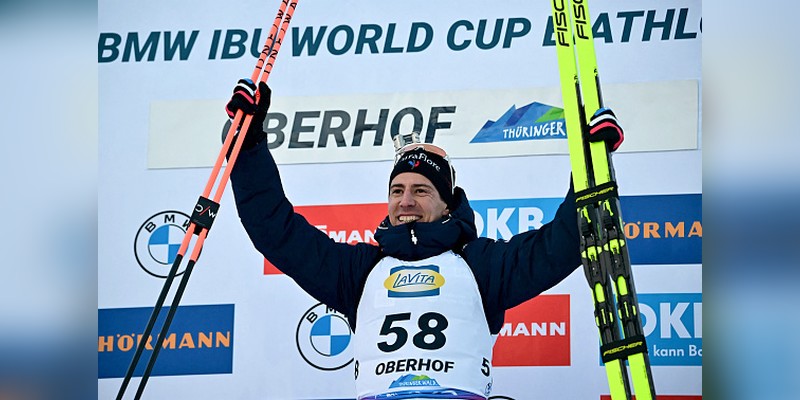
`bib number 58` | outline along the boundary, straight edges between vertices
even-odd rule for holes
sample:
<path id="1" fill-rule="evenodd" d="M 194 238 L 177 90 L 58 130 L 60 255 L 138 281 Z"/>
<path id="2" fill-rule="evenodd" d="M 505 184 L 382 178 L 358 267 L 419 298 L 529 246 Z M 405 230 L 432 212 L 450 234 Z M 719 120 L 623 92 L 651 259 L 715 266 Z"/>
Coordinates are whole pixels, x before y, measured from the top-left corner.
<path id="1" fill-rule="evenodd" d="M 434 350 L 442 348 L 446 342 L 446 337 L 443 332 L 448 326 L 448 322 L 445 316 L 441 314 L 433 312 L 423 313 L 418 319 L 417 324 L 419 331 L 413 335 L 412 342 L 417 348 L 428 350 Z M 409 333 L 403 326 L 403 321 L 411 321 L 411 313 L 399 313 L 395 314 L 386 315 L 380 331 L 380 336 L 387 336 L 394 333 L 394 340 L 390 343 L 388 339 L 377 344 L 378 348 L 384 352 L 392 352 L 397 350 L 404 346 L 408 340 Z"/>

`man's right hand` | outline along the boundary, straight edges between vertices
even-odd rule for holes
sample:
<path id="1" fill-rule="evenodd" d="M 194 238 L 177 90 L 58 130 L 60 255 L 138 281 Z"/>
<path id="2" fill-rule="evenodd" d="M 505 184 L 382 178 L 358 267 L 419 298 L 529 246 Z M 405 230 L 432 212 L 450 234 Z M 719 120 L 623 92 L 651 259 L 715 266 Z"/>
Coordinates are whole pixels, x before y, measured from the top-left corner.
<path id="1" fill-rule="evenodd" d="M 594 114 L 588 124 L 588 134 L 586 138 L 589 142 L 605 141 L 609 152 L 613 152 L 617 150 L 624 140 L 624 134 L 622 128 L 619 124 L 613 111 L 607 108 L 600 108 Z"/>
<path id="2" fill-rule="evenodd" d="M 249 128 L 242 145 L 242 150 L 252 149 L 256 145 L 267 136 L 263 131 L 263 124 L 265 120 L 271 100 L 271 90 L 265 82 L 258 82 L 258 90 L 252 80 L 248 79 L 240 79 L 235 87 L 231 98 L 225 108 L 229 118 L 233 119 L 237 111 L 240 110 L 246 114 L 251 114 L 253 115 Z"/>

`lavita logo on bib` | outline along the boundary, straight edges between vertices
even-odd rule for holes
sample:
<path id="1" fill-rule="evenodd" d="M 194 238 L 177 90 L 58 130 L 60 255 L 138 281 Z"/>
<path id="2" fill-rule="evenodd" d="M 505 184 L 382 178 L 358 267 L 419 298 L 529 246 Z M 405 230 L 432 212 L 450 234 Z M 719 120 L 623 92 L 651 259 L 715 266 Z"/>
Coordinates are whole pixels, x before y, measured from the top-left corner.
<path id="1" fill-rule="evenodd" d="M 389 277 L 384 282 L 384 286 L 388 291 L 388 297 L 415 297 L 438 296 L 440 292 L 440 288 L 444 285 L 445 281 L 444 277 L 439 272 L 439 267 L 434 265 L 428 265 L 424 266 L 399 266 L 391 269 Z"/>

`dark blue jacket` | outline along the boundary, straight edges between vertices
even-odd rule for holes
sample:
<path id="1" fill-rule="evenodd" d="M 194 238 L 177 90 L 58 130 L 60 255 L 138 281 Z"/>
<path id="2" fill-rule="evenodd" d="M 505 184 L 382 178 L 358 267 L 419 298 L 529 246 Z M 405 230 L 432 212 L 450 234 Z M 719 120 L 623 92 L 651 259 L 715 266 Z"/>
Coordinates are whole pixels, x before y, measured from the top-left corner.
<path id="1" fill-rule="evenodd" d="M 508 241 L 477 237 L 473 213 L 463 190 L 456 188 L 457 203 L 449 216 L 439 221 L 391 226 L 386 218 L 376 230 L 375 238 L 379 245 L 337 243 L 296 213 L 284 193 L 277 167 L 264 141 L 252 149 L 241 152 L 231 174 L 232 186 L 240 219 L 256 249 L 314 298 L 345 315 L 354 328 L 357 307 L 368 274 L 382 257 L 390 256 L 405 260 L 419 260 L 451 250 L 461 255 L 472 270 L 481 294 L 485 313 L 491 332 L 495 335 L 502 328 L 505 310 L 532 298 L 563 280 L 580 265 L 578 235 L 574 193 L 571 187 L 552 221 L 535 230 L 517 234 Z M 416 246 L 411 239 L 411 229 L 418 240 Z"/>

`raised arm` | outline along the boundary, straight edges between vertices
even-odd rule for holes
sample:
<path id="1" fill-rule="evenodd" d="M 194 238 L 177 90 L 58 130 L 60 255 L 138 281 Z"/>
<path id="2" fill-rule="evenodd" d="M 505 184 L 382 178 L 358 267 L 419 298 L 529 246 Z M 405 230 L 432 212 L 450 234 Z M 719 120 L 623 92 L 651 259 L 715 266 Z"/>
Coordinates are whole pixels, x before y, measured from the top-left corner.
<path id="1" fill-rule="evenodd" d="M 277 166 L 267 146 L 263 126 L 269 101 L 268 87 L 264 106 L 260 103 L 255 107 L 241 109 L 254 113 L 252 124 L 231 174 L 232 187 L 239 216 L 243 226 L 256 249 L 267 259 L 316 299 L 349 316 L 354 313 L 364 280 L 370 268 L 374 264 L 379 253 L 377 247 L 366 244 L 352 245 L 337 243 L 306 221 L 304 217 L 294 212 L 293 206 L 285 196 Z M 228 109 L 237 97 L 236 90 Z"/>

